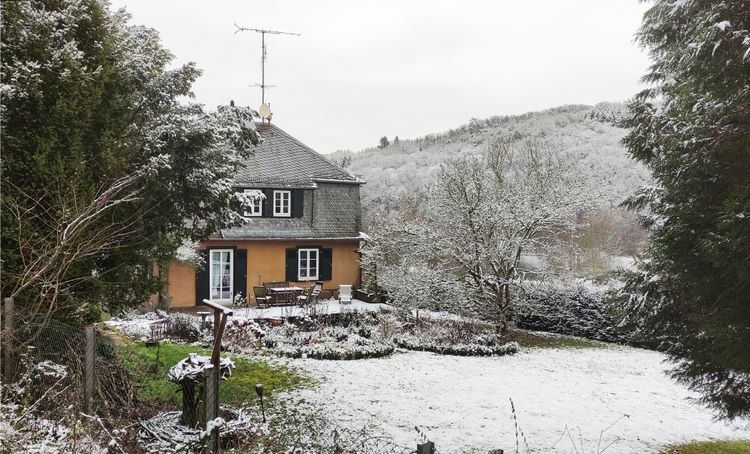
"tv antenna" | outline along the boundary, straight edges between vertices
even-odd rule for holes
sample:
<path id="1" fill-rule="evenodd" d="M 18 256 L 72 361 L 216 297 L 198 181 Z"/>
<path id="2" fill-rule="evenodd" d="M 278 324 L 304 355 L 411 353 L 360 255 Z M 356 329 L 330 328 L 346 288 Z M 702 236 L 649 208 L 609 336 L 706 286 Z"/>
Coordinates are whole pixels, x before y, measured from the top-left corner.
<path id="1" fill-rule="evenodd" d="M 301 36 L 301 33 L 288 32 L 272 30 L 260 29 L 244 27 L 240 26 L 235 23 L 235 34 L 242 31 L 247 31 L 256 32 L 261 34 L 262 53 L 261 62 L 261 84 L 253 84 L 252 86 L 261 88 L 262 98 L 262 103 L 259 110 L 263 123 L 266 119 L 270 122 L 272 115 L 270 108 L 270 104 L 266 104 L 265 99 L 265 92 L 266 88 L 272 88 L 274 85 L 265 85 L 265 64 L 267 56 L 267 49 L 265 39 L 266 34 L 282 35 Z"/>

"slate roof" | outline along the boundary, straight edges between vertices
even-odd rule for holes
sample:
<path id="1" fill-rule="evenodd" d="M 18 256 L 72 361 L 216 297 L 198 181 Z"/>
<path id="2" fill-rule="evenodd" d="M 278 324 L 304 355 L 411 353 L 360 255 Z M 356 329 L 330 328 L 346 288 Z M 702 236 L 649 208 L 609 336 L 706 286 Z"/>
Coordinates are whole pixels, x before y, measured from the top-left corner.
<path id="1" fill-rule="evenodd" d="M 264 141 L 247 161 L 235 179 L 235 185 L 242 187 L 265 188 L 285 188 L 304 189 L 303 217 L 299 218 L 279 218 L 267 217 L 249 218 L 243 226 L 224 230 L 211 238 L 232 240 L 249 239 L 253 240 L 304 239 L 361 239 L 361 210 L 359 185 L 365 183 L 329 161 L 276 126 L 267 124 L 255 124 Z"/>
<path id="2" fill-rule="evenodd" d="M 254 154 L 245 161 L 244 168 L 236 175 L 235 182 L 238 186 L 264 184 L 268 187 L 278 186 L 293 187 L 310 187 L 317 180 L 337 180 L 354 183 L 364 183 L 334 164 L 275 125 L 268 123 L 257 123 L 256 127 L 264 142 L 254 150 Z"/>

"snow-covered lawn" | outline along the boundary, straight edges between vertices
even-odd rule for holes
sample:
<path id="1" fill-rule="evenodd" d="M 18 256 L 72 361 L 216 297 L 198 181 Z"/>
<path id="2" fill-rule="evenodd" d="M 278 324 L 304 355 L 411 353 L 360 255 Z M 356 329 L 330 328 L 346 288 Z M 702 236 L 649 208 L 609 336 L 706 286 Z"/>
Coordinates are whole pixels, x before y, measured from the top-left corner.
<path id="1" fill-rule="evenodd" d="M 524 433 L 531 452 L 596 453 L 614 441 L 605 453 L 655 453 L 665 444 L 698 439 L 725 438 L 750 438 L 748 420 L 732 424 L 714 422 L 708 410 L 687 400 L 696 396 L 664 375 L 663 354 L 634 348 L 612 346 L 600 349 L 527 349 L 516 355 L 499 357 L 467 357 L 445 356 L 422 352 L 403 352 L 386 358 L 350 361 L 295 360 L 291 362 L 323 380 L 319 387 L 301 392 L 301 397 L 325 406 L 330 415 L 342 425 L 354 428 L 368 425 L 408 446 L 416 445 L 416 425 L 426 432 L 442 453 L 479 453 L 498 448 L 515 452 L 515 434 L 509 397 L 515 402 L 519 427 Z"/>

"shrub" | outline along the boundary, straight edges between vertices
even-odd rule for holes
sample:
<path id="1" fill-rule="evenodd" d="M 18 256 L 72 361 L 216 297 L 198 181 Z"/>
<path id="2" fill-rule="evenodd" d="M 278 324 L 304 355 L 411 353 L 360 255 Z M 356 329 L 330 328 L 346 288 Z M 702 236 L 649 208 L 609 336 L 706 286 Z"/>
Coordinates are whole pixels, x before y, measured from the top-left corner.
<path id="1" fill-rule="evenodd" d="M 618 330 L 612 318 L 608 313 L 604 299 L 606 289 L 580 283 L 543 282 L 525 281 L 516 297 L 518 302 L 515 306 L 513 318 L 517 328 L 571 335 L 609 342 L 627 342 L 627 336 Z"/>
<path id="2" fill-rule="evenodd" d="M 260 340 L 264 339 L 265 332 L 255 321 L 248 319 L 235 319 L 229 321 L 225 329 L 222 341 L 234 349 L 244 349 L 251 348 L 260 344 Z"/>
<path id="3" fill-rule="evenodd" d="M 509 342 L 501 344 L 480 343 L 480 342 L 461 344 L 456 344 L 437 342 L 432 341 L 419 336 L 411 335 L 405 335 L 394 338 L 395 344 L 399 347 L 411 350 L 427 351 L 441 354 L 463 356 L 498 356 L 517 353 L 519 349 L 518 343 L 514 342 Z"/>
<path id="4" fill-rule="evenodd" d="M 274 349 L 278 355 L 294 358 L 307 358 L 333 360 L 346 360 L 382 357 L 389 355 L 393 352 L 394 346 L 380 337 L 378 332 L 367 325 L 343 327 L 339 326 L 326 326 L 314 331 L 301 331 L 291 324 L 287 324 L 283 327 L 273 329 L 270 335 L 264 337 L 264 344 L 267 348 Z"/>
<path id="5" fill-rule="evenodd" d="M 187 342 L 194 342 L 200 340 L 202 336 L 201 330 L 200 321 L 197 317 L 191 315 L 180 313 L 171 313 L 166 316 L 166 327 L 164 332 L 165 336 L 173 339 L 186 341 Z"/>
<path id="6" fill-rule="evenodd" d="M 511 354 L 518 352 L 519 346 L 516 342 L 510 342 L 495 333 L 494 325 L 480 321 L 453 316 L 448 316 L 442 318 L 430 317 L 414 318 L 413 323 L 406 326 L 406 332 L 395 336 L 393 340 L 397 346 L 411 350 L 428 351 L 443 354 L 463 356 L 487 356 Z"/>

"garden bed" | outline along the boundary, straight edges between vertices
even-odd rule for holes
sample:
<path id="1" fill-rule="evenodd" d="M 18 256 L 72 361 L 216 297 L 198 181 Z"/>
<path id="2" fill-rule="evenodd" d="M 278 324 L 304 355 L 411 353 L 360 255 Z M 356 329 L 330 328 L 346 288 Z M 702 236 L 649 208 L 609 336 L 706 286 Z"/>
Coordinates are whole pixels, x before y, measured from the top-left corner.
<path id="1" fill-rule="evenodd" d="M 422 351 L 426 351 L 441 354 L 461 356 L 498 356 L 516 353 L 519 349 L 518 343 L 512 341 L 507 343 L 499 344 L 485 345 L 476 343 L 460 344 L 452 344 L 435 342 L 414 335 L 398 336 L 394 339 L 394 343 L 399 347 L 411 350 Z"/>
<path id="2" fill-rule="evenodd" d="M 394 336 L 393 342 L 399 347 L 411 350 L 424 351 L 447 355 L 466 356 L 499 356 L 517 353 L 519 349 L 519 344 L 503 336 L 497 334 L 494 325 L 479 321 L 459 317 L 445 316 L 441 314 L 422 314 L 422 317 L 407 317 L 400 333 Z"/>
<path id="3" fill-rule="evenodd" d="M 382 357 L 390 355 L 394 350 L 394 345 L 374 332 L 371 328 L 364 326 L 351 326 L 347 327 L 333 326 L 322 327 L 313 331 L 302 331 L 292 324 L 273 329 L 269 335 L 264 338 L 264 345 L 278 355 L 293 358 L 308 358 L 326 360 L 350 360 Z"/>

